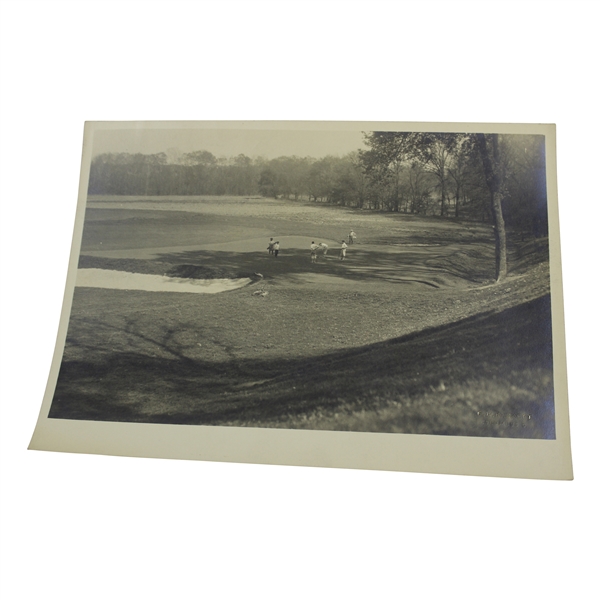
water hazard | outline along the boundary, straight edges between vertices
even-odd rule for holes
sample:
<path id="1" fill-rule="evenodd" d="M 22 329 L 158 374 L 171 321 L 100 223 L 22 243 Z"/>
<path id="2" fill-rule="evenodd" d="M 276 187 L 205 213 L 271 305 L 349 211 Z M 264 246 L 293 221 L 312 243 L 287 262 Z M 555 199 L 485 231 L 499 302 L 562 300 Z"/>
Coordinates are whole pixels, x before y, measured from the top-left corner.
<path id="1" fill-rule="evenodd" d="M 155 292 L 173 292 L 207 294 L 212 294 L 229 291 L 243 287 L 251 282 L 251 278 L 227 279 L 200 279 L 176 278 L 158 275 L 145 274 L 111 270 L 91 268 L 77 270 L 76 287 L 86 287 L 127 290 L 135 290 Z"/>

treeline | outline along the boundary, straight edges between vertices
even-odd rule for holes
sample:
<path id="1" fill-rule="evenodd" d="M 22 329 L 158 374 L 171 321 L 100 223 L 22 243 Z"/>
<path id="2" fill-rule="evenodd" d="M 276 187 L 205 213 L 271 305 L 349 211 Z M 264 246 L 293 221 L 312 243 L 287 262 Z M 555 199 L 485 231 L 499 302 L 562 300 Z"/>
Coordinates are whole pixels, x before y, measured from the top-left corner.
<path id="1" fill-rule="evenodd" d="M 547 234 L 546 186 L 544 137 L 532 135 L 485 135 L 446 133 L 365 132 L 365 148 L 342 157 L 328 156 L 320 159 L 292 156 L 269 160 L 262 158 L 252 159 L 244 155 L 219 159 L 206 150 L 184 154 L 175 162 L 169 162 L 166 154 L 101 154 L 92 161 L 89 185 L 89 194 L 114 195 L 258 195 L 315 201 L 369 210 L 387 211 L 495 222 L 492 188 L 496 186 L 505 220 L 510 227 L 542 236 Z"/>
<path id="2" fill-rule="evenodd" d="M 218 159 L 208 151 L 200 151 L 182 155 L 178 163 L 168 163 L 166 153 L 150 154 L 106 153 L 92 159 L 88 192 L 92 194 L 111 195 L 146 195 L 153 196 L 176 195 L 247 195 L 259 193 L 258 180 L 262 167 L 260 161 L 254 161 L 243 155 L 230 159 Z"/>
<path id="3" fill-rule="evenodd" d="M 384 210 L 423 214 L 430 214 L 496 223 L 494 200 L 500 203 L 505 222 L 512 228 L 530 232 L 539 237 L 547 235 L 548 229 L 545 156 L 545 140 L 543 135 L 516 135 L 438 133 L 373 132 L 364 135 L 368 150 L 360 152 L 360 165 L 367 181 L 364 201 L 368 206 Z"/>

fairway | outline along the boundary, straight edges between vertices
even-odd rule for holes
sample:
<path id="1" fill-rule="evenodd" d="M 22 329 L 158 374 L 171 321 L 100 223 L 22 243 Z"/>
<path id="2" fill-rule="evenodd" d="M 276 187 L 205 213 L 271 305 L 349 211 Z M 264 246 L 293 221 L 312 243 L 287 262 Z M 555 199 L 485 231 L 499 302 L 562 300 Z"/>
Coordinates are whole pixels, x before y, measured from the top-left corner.
<path id="1" fill-rule="evenodd" d="M 509 247 L 511 271 L 504 283 L 494 285 L 494 235 L 489 225 L 420 216 L 362 211 L 283 200 L 231 197 L 89 197 L 78 267 L 138 274 L 203 279 L 247 279 L 250 285 L 213 294 L 143 291 L 139 289 L 99 289 L 77 282 L 64 355 L 50 416 L 58 418 L 174 423 L 522 437 L 553 437 L 553 395 L 549 292 L 548 251 L 545 240 Z M 348 245 L 346 260 L 340 260 L 340 246 L 352 228 L 358 233 L 357 243 Z M 328 254 L 310 262 L 311 242 L 329 244 Z M 278 258 L 267 252 L 269 238 L 281 242 Z"/>

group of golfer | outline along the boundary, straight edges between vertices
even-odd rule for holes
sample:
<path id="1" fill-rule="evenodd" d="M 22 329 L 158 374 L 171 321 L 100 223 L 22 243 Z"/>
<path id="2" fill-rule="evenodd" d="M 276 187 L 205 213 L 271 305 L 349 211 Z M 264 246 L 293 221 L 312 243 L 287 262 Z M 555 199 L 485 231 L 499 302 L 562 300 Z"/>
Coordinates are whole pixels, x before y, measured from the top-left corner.
<path id="1" fill-rule="evenodd" d="M 323 257 L 326 257 L 329 247 L 326 243 L 321 242 L 317 245 L 313 240 L 310 247 L 310 256 L 312 264 L 317 262 L 318 253 L 322 253 Z M 339 258 L 342 262 L 346 257 L 346 252 L 349 244 L 354 244 L 357 236 L 353 230 L 351 230 L 348 236 L 348 244 L 347 244 L 345 239 L 341 241 L 341 244 Z M 277 259 L 280 247 L 280 242 L 273 239 L 275 238 L 270 238 L 267 250 L 268 249 L 269 254 L 273 254 Z"/>

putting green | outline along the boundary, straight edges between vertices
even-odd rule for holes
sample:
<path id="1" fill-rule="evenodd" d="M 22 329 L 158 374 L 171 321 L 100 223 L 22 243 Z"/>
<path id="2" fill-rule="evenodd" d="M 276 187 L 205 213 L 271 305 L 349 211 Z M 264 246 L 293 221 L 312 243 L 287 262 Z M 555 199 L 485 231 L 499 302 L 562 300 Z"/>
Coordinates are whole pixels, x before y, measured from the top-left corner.
<path id="1" fill-rule="evenodd" d="M 200 251 L 241 253 L 250 252 L 267 252 L 269 237 L 260 236 L 215 243 L 145 248 L 129 248 L 106 250 L 85 251 L 85 255 L 111 258 L 153 259 L 166 254 Z M 305 236 L 293 236 L 285 235 L 277 237 L 273 236 L 275 241 L 280 241 L 280 251 L 282 255 L 287 250 L 305 250 L 309 252 L 312 242 L 318 243 L 323 242 L 329 245 L 329 253 L 341 247 L 341 240 L 324 239 Z"/>

